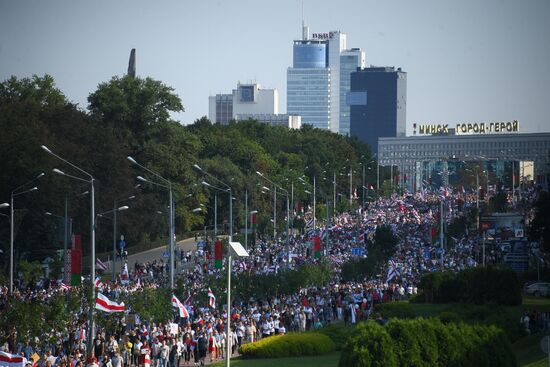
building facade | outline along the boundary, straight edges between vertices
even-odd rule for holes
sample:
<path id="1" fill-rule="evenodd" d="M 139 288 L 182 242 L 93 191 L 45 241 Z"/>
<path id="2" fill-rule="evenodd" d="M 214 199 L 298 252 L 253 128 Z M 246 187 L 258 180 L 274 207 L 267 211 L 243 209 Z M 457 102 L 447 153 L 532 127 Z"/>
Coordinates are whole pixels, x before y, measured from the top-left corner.
<path id="1" fill-rule="evenodd" d="M 476 172 L 489 186 L 503 181 L 505 187 L 511 187 L 514 181 L 516 186 L 523 181 L 532 181 L 546 185 L 546 178 L 549 173 L 550 163 L 550 133 L 496 133 L 486 134 L 479 131 L 477 133 L 455 134 L 452 130 L 447 134 L 439 134 L 423 136 L 397 137 L 380 137 L 378 141 L 378 157 L 380 166 L 392 166 L 399 175 L 393 178 L 399 185 L 411 191 L 419 190 L 427 184 L 442 185 L 448 184 L 450 180 L 456 180 L 467 172 Z M 434 184 L 437 179 L 440 183 Z"/>
<path id="2" fill-rule="evenodd" d="M 349 134 L 349 108 L 345 102 L 345 97 L 350 89 L 349 74 L 364 65 L 365 60 L 364 53 L 359 49 L 346 50 L 346 34 L 339 31 L 333 31 L 326 33 L 313 33 L 310 38 L 308 27 L 303 26 L 302 39 L 293 41 L 293 65 L 287 69 L 287 113 L 302 115 L 302 123 L 307 123 L 317 128 L 329 130 L 336 133 Z M 344 126 L 343 131 L 340 125 Z M 341 120 L 344 115 L 343 123 Z"/>
<path id="3" fill-rule="evenodd" d="M 340 108 L 339 129 L 340 134 L 350 136 L 350 107 L 347 102 L 347 96 L 351 90 L 351 73 L 357 71 L 357 68 L 365 68 L 365 53 L 358 48 L 353 48 L 350 50 L 345 50 L 341 52 L 340 59 L 340 89 L 339 104 Z"/>
<path id="4" fill-rule="evenodd" d="M 282 126 L 286 127 L 290 129 L 301 129 L 301 116 L 297 115 L 281 114 L 237 114 L 235 119 L 238 121 L 247 120 L 253 120 L 273 126 Z"/>
<path id="5" fill-rule="evenodd" d="M 228 124 L 233 118 L 233 94 L 217 94 L 214 96 L 209 96 L 209 120 L 215 123 Z"/>
<path id="6" fill-rule="evenodd" d="M 276 89 L 262 89 L 258 83 L 244 84 L 238 83 L 237 88 L 233 90 L 231 94 L 219 94 L 209 97 L 209 119 L 214 123 L 228 124 L 232 120 L 236 119 L 236 115 L 253 114 L 278 114 L 278 103 L 279 105 L 278 92 Z"/>
<path id="7" fill-rule="evenodd" d="M 394 137 L 405 136 L 406 130 L 406 74 L 399 67 L 396 71 L 394 67 L 368 67 L 351 73 L 351 90 L 347 97 L 350 108 L 350 135 L 356 137 L 370 146 L 372 151 L 376 152 L 378 145 L 378 139 L 384 137 Z"/>

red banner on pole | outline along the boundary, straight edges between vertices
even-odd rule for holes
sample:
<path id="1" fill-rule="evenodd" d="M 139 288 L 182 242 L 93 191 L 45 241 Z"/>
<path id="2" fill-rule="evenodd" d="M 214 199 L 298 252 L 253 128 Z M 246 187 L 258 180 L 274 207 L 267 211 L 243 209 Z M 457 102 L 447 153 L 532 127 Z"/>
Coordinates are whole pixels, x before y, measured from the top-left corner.
<path id="1" fill-rule="evenodd" d="M 222 268 L 223 252 L 222 242 L 219 240 L 215 242 L 215 247 L 214 251 L 215 255 L 215 267 L 216 269 L 220 269 Z"/>

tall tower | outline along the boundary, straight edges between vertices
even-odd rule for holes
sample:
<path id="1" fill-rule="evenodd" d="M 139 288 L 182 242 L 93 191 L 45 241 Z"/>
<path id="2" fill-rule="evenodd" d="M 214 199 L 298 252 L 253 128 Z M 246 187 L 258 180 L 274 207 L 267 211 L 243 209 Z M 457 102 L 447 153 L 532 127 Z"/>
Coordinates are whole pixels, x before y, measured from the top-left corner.
<path id="1" fill-rule="evenodd" d="M 127 75 L 133 78 L 135 77 L 136 73 L 136 51 L 134 47 L 131 51 L 129 60 L 128 71 Z"/>
<path id="2" fill-rule="evenodd" d="M 302 115 L 302 124 L 310 124 L 317 128 L 326 129 L 330 129 L 330 117 L 331 119 L 330 102 L 331 95 L 330 86 L 330 70 L 328 67 L 328 47 L 327 40 L 317 37 L 310 38 L 308 28 L 303 24 L 302 31 L 302 40 L 294 40 L 293 49 L 293 66 L 287 69 L 287 114 Z"/>
<path id="3" fill-rule="evenodd" d="M 351 73 L 357 71 L 358 68 L 365 68 L 365 54 L 360 48 L 353 48 L 351 49 L 342 51 L 340 57 L 340 85 L 339 98 L 340 104 L 339 129 L 339 133 L 343 135 L 350 135 L 350 107 L 347 103 L 346 99 L 351 89 Z"/>
<path id="4" fill-rule="evenodd" d="M 406 122 L 406 88 L 407 74 L 399 68 L 396 71 L 394 67 L 370 67 L 351 73 L 351 90 L 348 96 L 348 102 L 351 107 L 350 126 L 350 134 L 357 137 L 362 141 L 370 145 L 372 153 L 378 151 L 378 137 L 394 137 L 405 136 Z"/>

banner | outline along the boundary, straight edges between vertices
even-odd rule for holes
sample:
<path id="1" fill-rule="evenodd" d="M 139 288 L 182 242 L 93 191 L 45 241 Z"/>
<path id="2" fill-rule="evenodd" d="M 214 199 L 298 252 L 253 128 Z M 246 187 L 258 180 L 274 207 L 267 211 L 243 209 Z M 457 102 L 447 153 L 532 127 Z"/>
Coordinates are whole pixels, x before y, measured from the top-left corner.
<path id="1" fill-rule="evenodd" d="M 220 269 L 222 268 L 223 258 L 223 249 L 222 242 L 219 240 L 218 239 L 215 243 L 215 267 L 216 269 Z"/>

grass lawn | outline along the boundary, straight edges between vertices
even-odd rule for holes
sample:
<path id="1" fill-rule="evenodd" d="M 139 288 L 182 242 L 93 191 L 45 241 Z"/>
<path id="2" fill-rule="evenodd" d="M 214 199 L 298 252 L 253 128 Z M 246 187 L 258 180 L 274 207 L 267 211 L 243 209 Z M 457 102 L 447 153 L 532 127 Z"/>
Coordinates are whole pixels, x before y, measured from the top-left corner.
<path id="1" fill-rule="evenodd" d="M 232 359 L 231 364 L 232 366 L 241 367 L 318 367 L 337 367 L 340 357 L 340 353 L 338 352 L 333 353 L 321 356 L 295 357 L 291 358 L 265 359 Z M 225 361 L 209 365 L 213 367 L 221 367 L 225 366 Z"/>
<path id="2" fill-rule="evenodd" d="M 544 335 L 541 333 L 535 334 L 522 338 L 512 345 L 512 348 L 516 356 L 519 366 L 527 366 L 532 367 L 541 365 L 542 366 L 548 366 L 546 357 L 542 351 L 540 347 L 540 341 Z"/>

